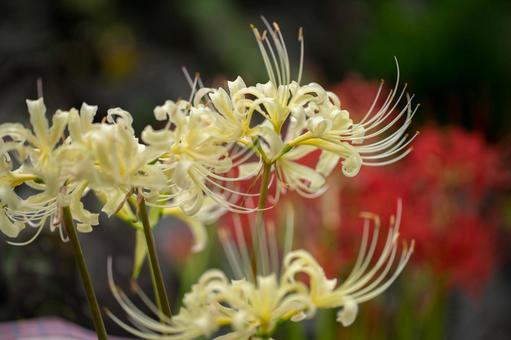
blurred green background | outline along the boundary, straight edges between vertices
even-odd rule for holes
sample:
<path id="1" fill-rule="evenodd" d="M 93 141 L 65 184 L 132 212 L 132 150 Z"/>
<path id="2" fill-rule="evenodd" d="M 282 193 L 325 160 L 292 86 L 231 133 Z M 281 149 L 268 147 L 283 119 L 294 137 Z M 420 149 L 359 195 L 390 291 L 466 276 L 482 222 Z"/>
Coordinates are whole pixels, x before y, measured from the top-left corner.
<path id="1" fill-rule="evenodd" d="M 298 28 L 303 26 L 305 34 L 305 80 L 318 82 L 329 88 L 354 75 L 369 80 L 385 79 L 387 85 L 393 84 L 396 75 L 394 57 L 399 60 L 402 79 L 408 83 L 421 107 L 415 123 L 417 128 L 427 122 L 462 126 L 467 130 L 481 132 L 487 142 L 498 147 L 506 165 L 511 168 L 510 138 L 511 108 L 511 2 L 507 0 L 412 0 L 350 1 L 318 0 L 305 2 L 289 1 L 207 0 L 149 1 L 67 0 L 1 0 L 0 6 L 0 121 L 27 121 L 25 98 L 36 98 L 36 80 L 42 77 L 46 104 L 50 112 L 58 108 L 79 107 L 83 101 L 98 105 L 103 115 L 109 107 L 120 106 L 134 114 L 138 131 L 153 121 L 152 108 L 170 98 L 189 97 L 190 89 L 180 68 L 185 65 L 191 73 L 200 72 L 206 86 L 222 86 L 224 81 L 242 75 L 247 83 L 266 81 L 267 76 L 249 25 L 263 26 L 259 15 L 280 23 L 295 69 L 299 59 Z M 71 275 L 73 264 L 69 249 L 60 243 L 57 235 L 46 235 L 35 243 L 22 249 L 0 244 L 0 321 L 56 314 L 89 327 L 78 278 Z M 511 267 L 507 250 L 491 284 L 491 292 L 479 306 L 455 297 L 455 311 L 444 316 L 449 323 L 448 339 L 482 339 L 490 333 L 493 339 L 511 339 Z M 113 225 L 82 237 L 100 294 L 109 306 L 114 305 L 106 284 L 106 257 L 113 254 L 119 263 L 120 276 L 129 275 L 134 235 L 126 235 L 126 242 L 119 244 L 117 235 L 126 227 Z M 168 275 L 174 277 L 171 290 L 178 291 L 177 274 L 182 268 L 168 260 Z M 482 325 L 475 321 L 482 314 L 485 326 L 496 333 L 473 332 Z M 503 306 L 486 314 L 484 304 L 493 305 L 499 300 Z"/>

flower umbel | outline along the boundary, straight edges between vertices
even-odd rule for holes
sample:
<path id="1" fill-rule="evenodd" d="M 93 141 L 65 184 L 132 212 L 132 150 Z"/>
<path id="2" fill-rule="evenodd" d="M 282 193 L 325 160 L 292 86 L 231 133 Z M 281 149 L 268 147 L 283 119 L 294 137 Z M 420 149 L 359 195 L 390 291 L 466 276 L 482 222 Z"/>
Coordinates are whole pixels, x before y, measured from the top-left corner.
<path id="1" fill-rule="evenodd" d="M 228 210 L 239 213 L 255 212 L 247 203 L 259 195 L 242 189 L 242 181 L 258 179 L 264 164 L 271 166 L 273 182 L 277 184 L 271 202 L 276 202 L 281 194 L 291 189 L 306 197 L 321 195 L 326 188 L 326 179 L 340 162 L 342 174 L 349 177 L 356 176 L 362 166 L 377 166 L 389 164 L 403 158 L 411 151 L 410 144 L 415 136 L 409 138 L 406 132 L 417 109 L 412 107 L 412 98 L 406 92 L 406 85 L 401 86 L 399 68 L 396 60 L 397 78 L 394 88 L 387 94 L 379 108 L 377 104 L 382 96 L 383 82 L 367 114 L 358 122 L 353 121 L 338 96 L 316 83 L 301 84 L 304 46 L 303 31 L 299 30 L 301 56 L 296 79 L 292 79 L 291 67 L 285 43 L 279 27 L 276 23 L 270 24 L 263 18 L 267 30 L 261 32 L 252 26 L 270 80 L 263 84 L 247 85 L 241 77 L 227 83 L 227 88 L 204 88 L 198 76 L 193 80 L 188 76 L 192 91 L 190 100 L 167 101 L 161 106 L 156 107 L 154 111 L 157 120 L 167 120 L 167 126 L 160 131 L 148 126 L 141 135 L 145 143 L 162 147 L 168 151 L 158 161 L 168 177 L 168 191 L 149 204 L 167 207 L 179 206 L 188 214 L 196 214 L 205 197 L 210 197 Z M 321 153 L 318 162 L 312 166 L 302 164 L 301 159 L 315 152 Z"/>
<path id="2" fill-rule="evenodd" d="M 413 240 L 410 246 L 404 245 L 399 256 L 398 244 L 401 210 L 401 205 L 399 201 L 396 215 L 390 218 L 390 226 L 381 250 L 377 256 L 380 221 L 377 215 L 363 213 L 364 227 L 361 247 L 353 269 L 344 281 L 338 285 L 336 279 L 328 279 L 318 262 L 306 250 L 295 250 L 283 254 L 282 268 L 278 266 L 278 252 L 272 225 L 268 226 L 269 233 L 264 235 L 265 243 L 259 246 L 256 267 L 263 267 L 265 260 L 270 269 L 269 275 L 254 274 L 254 269 L 248 258 L 249 251 L 237 226 L 236 243 L 226 233 L 221 237 L 235 278 L 229 279 L 226 274 L 218 270 L 207 270 L 185 296 L 182 307 L 177 315 L 163 321 L 154 320 L 139 310 L 114 284 L 111 265 L 109 269 L 111 288 L 119 303 L 130 318 L 132 325 L 127 324 L 109 312 L 111 317 L 124 329 L 143 339 L 190 339 L 200 336 L 211 336 L 223 326 L 230 326 L 230 332 L 218 338 L 225 339 L 247 339 L 253 337 L 269 337 L 280 323 L 288 320 L 296 322 L 313 317 L 317 309 L 340 308 L 336 319 L 345 326 L 351 325 L 356 318 L 359 304 L 374 298 L 385 291 L 403 270 L 414 249 Z M 293 222 L 291 217 L 287 224 L 288 237 L 290 237 Z M 153 306 L 141 292 L 141 298 L 154 310 Z"/>
<path id="3" fill-rule="evenodd" d="M 87 211 L 80 200 L 92 189 L 100 197 L 104 197 L 103 211 L 110 215 L 119 210 L 134 190 L 138 189 L 149 197 L 155 191 L 163 190 L 166 185 L 166 179 L 160 168 L 152 163 L 163 152 L 157 148 L 139 143 L 131 126 L 133 119 L 129 113 L 118 108 L 109 110 L 106 121 L 96 123 L 92 122 L 98 108 L 84 103 L 79 111 L 73 108 L 68 111 L 59 110 L 53 115 L 51 127 L 45 115 L 46 111 L 43 99 L 27 100 L 32 131 L 19 124 L 4 124 L 0 125 L 1 153 L 0 197 L 3 223 L 2 231 L 10 237 L 16 237 L 25 224 L 37 228 L 35 235 L 28 241 L 20 243 L 9 242 L 21 245 L 29 243 L 36 238 L 48 221 L 52 230 L 59 229 L 63 240 L 61 207 L 69 207 L 78 231 L 83 232 L 91 232 L 93 226 L 98 224 L 98 215 Z M 20 197 L 26 190 L 29 194 L 27 198 Z"/>

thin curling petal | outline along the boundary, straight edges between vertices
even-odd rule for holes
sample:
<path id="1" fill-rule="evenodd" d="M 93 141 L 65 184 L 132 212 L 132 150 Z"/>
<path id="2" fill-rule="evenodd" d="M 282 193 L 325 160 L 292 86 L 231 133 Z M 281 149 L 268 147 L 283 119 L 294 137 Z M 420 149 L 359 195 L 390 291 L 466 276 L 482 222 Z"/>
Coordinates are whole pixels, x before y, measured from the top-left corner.
<path id="1" fill-rule="evenodd" d="M 353 300 L 347 300 L 344 304 L 341 310 L 338 311 L 336 320 L 340 323 L 345 327 L 347 327 L 351 325 L 355 320 L 358 313 L 358 304 Z"/>
<path id="2" fill-rule="evenodd" d="M 8 237 L 13 238 L 17 237 L 22 229 L 24 228 L 24 224 L 18 221 L 11 219 L 8 214 L 8 210 L 18 207 L 20 203 L 19 197 L 7 187 L 3 186 L 0 186 L 0 231 Z"/>
<path id="3" fill-rule="evenodd" d="M 414 248 L 405 248 L 394 272 L 390 271 L 395 262 L 402 204 L 398 203 L 397 216 L 390 219 L 390 227 L 384 247 L 379 257 L 374 258 L 378 239 L 379 217 L 369 213 L 361 214 L 365 221 L 361 249 L 351 273 L 340 285 L 336 279 L 328 279 L 324 271 L 311 254 L 303 250 L 296 250 L 285 254 L 280 268 L 276 265 L 271 265 L 271 270 L 266 274 L 260 274 L 260 267 L 276 262 L 279 252 L 276 248 L 272 250 L 273 229 L 263 227 L 257 237 L 260 243 L 250 251 L 245 244 L 242 228 L 238 224 L 233 238 L 225 229 L 219 236 L 236 279 L 228 279 L 225 274 L 217 270 L 207 270 L 198 281 L 185 296 L 179 313 L 167 320 L 160 322 L 144 314 L 129 301 L 125 295 L 113 288 L 114 295 L 132 321 L 133 326 L 127 324 L 112 315 L 113 319 L 130 333 L 145 339 L 171 339 L 190 336 L 213 336 L 218 329 L 223 328 L 221 339 L 243 339 L 255 337 L 271 337 L 278 325 L 285 321 L 299 322 L 314 316 L 317 309 L 338 308 L 337 321 L 347 327 L 355 321 L 359 311 L 359 304 L 382 293 L 395 279 L 399 275 Z M 369 232 L 370 220 L 375 224 L 372 238 Z M 249 253 L 255 253 L 254 258 L 250 258 Z M 258 274 L 254 274 L 254 262 Z"/>
<path id="4" fill-rule="evenodd" d="M 353 177 L 357 175 L 360 169 L 362 164 L 362 160 L 359 154 L 354 150 L 353 149 L 353 153 L 343 161 L 342 162 L 342 170 L 344 175 L 348 177 Z"/>
<path id="5" fill-rule="evenodd" d="M 8 217 L 3 209 L 0 212 L 0 231 L 8 237 L 12 238 L 16 238 L 19 234 L 24 228 L 25 226 L 24 224 L 18 221 L 13 221 Z"/>

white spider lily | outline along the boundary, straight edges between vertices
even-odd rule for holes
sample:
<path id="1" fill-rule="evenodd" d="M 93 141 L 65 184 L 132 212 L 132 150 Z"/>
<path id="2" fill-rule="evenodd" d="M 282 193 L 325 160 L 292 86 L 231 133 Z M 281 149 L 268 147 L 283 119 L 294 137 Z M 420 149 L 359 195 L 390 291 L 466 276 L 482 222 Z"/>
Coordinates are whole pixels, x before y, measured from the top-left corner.
<path id="1" fill-rule="evenodd" d="M 258 195 L 240 191 L 238 182 L 259 176 L 263 163 L 272 165 L 278 185 L 275 199 L 288 189 L 295 190 L 304 196 L 313 197 L 321 195 L 326 190 L 325 179 L 341 161 L 343 174 L 349 177 L 356 176 L 362 165 L 385 165 L 405 157 L 411 150 L 409 146 L 414 137 L 408 139 L 405 133 L 415 112 L 411 107 L 411 98 L 405 94 L 406 86 L 399 90 L 399 68 L 395 87 L 389 94 L 379 110 L 373 113 L 381 92 L 381 86 L 373 104 L 364 118 L 358 123 L 353 122 L 348 111 L 342 108 L 339 98 L 316 83 L 300 84 L 303 65 L 303 31 L 299 33 L 301 55 L 297 79 L 292 81 L 290 63 L 284 40 L 277 24 L 270 25 L 263 17 L 267 30 L 261 33 L 257 28 L 252 27 L 270 80 L 266 83 L 248 87 L 241 77 L 227 84 L 228 91 L 221 88 L 195 88 L 200 83 L 198 75 L 193 82 L 187 73 L 192 90 L 190 100 L 168 101 L 154 110 L 157 120 L 167 120 L 166 128 L 156 131 L 149 127 L 144 130 L 142 137 L 146 144 L 167 149 L 166 153 L 159 161 L 168 178 L 168 191 L 160 195 L 159 200 L 149 203 L 156 206 L 169 207 L 180 206 L 188 215 L 193 215 L 200 209 L 205 197 L 209 197 L 229 210 L 239 213 L 254 212 L 244 202 Z M 313 166 L 300 165 L 300 159 L 315 151 L 322 152 L 319 161 Z M 233 170 L 243 168 L 254 169 L 250 174 L 233 176 Z M 254 152 L 258 154 L 260 161 L 248 165 Z M 404 108 L 395 114 L 397 107 L 406 97 Z"/>
<path id="2" fill-rule="evenodd" d="M 375 110 L 382 91 L 381 85 L 368 112 L 360 122 L 353 122 L 348 111 L 341 107 L 341 102 L 337 96 L 315 83 L 301 84 L 303 61 L 303 33 L 301 28 L 299 34 L 301 56 L 296 80 L 292 80 L 290 63 L 284 40 L 277 24 L 271 25 L 263 18 L 266 28 L 262 33 L 256 27 L 252 28 L 268 73 L 269 82 L 248 87 L 240 77 L 228 84 L 229 92 L 223 89 L 202 88 L 192 93 L 193 108 L 187 107 L 188 111 L 199 110 L 204 115 L 210 137 L 215 136 L 222 144 L 231 143 L 247 148 L 256 149 L 263 162 L 272 165 L 277 181 L 277 195 L 289 189 L 294 190 L 307 197 L 317 197 L 326 190 L 325 179 L 340 162 L 343 174 L 348 177 L 356 176 L 363 165 L 374 166 L 389 164 L 403 158 L 411 151 L 410 144 L 415 136 L 409 139 L 405 133 L 410 124 L 416 109 L 412 109 L 411 98 L 405 93 L 406 85 L 400 89 L 398 67 L 396 84 L 379 109 Z M 300 163 L 300 159 L 313 152 L 322 152 L 316 165 L 306 166 Z M 197 202 L 205 190 L 196 190 L 189 194 L 189 201 Z M 178 126 L 183 125 L 184 118 L 172 122 Z M 192 168 L 192 163 L 186 163 L 185 170 Z M 396 109 L 403 101 L 405 106 L 401 110 Z M 207 176 L 198 178 L 198 183 L 202 183 Z M 172 111 L 180 105 L 171 103 Z M 245 210 L 236 205 L 239 213 Z"/>
<path id="3" fill-rule="evenodd" d="M 397 67 L 397 79 L 394 89 L 390 91 L 383 104 L 377 112 L 373 113 L 381 93 L 383 82 L 368 112 L 360 122 L 354 123 L 349 117 L 349 112 L 341 108 L 341 103 L 336 95 L 323 89 L 320 85 L 313 83 L 301 86 L 300 82 L 303 59 L 303 35 L 301 29 L 299 36 L 302 51 L 297 81 L 291 81 L 289 60 L 284 41 L 278 25 L 274 23 L 273 27 L 264 19 L 267 30 L 261 34 L 255 27 L 253 29 L 263 57 L 270 80 L 268 84 L 256 86 L 253 90 L 245 90 L 254 97 L 254 104 L 259 112 L 274 126 L 275 132 L 279 134 L 290 113 L 299 122 L 292 127 L 294 137 L 286 136 L 282 154 L 299 144 L 312 145 L 326 152 L 316 170 L 325 175 L 329 174 L 342 158 L 348 164 L 343 164 L 343 173 L 347 176 L 356 176 L 361 165 L 385 165 L 396 161 L 406 156 L 412 150 L 408 147 L 413 138 L 407 138 L 405 132 L 409 126 L 417 108 L 412 109 L 411 104 L 412 97 L 406 95 L 406 85 L 399 90 L 399 67 Z M 405 105 L 397 114 L 393 115 L 399 104 L 406 98 Z M 375 138 L 385 134 L 387 135 L 379 140 Z M 399 127 L 398 122 L 405 120 Z"/>
<path id="4" fill-rule="evenodd" d="M 413 251 L 413 242 L 410 248 L 405 246 L 400 257 L 396 262 L 398 234 L 402 205 L 398 202 L 397 218 L 391 217 L 391 226 L 379 258 L 373 259 L 378 242 L 379 218 L 371 214 L 362 214 L 365 221 L 361 248 L 352 272 L 341 285 L 337 285 L 337 279 L 328 279 L 320 265 L 309 253 L 303 250 L 290 251 L 293 219 L 292 214 L 288 214 L 286 244 L 283 250 L 284 258 L 282 268 L 278 267 L 278 251 L 272 225 L 268 225 L 269 235 L 264 228 L 257 228 L 261 234 L 251 236 L 259 241 L 254 243 L 256 274 L 241 230 L 240 220 L 236 220 L 236 243 L 225 233 L 220 235 L 228 259 L 235 277 L 229 280 L 223 272 L 216 270 L 207 270 L 189 293 L 185 295 L 183 306 L 177 315 L 163 321 L 153 319 L 142 312 L 121 292 L 115 287 L 110 267 L 111 287 L 117 300 L 129 317 L 132 325 L 126 323 L 109 313 L 116 323 L 132 334 L 143 339 L 187 339 L 200 336 L 211 336 L 223 326 L 230 326 L 230 331 L 217 339 L 231 339 L 266 338 L 272 335 L 279 323 L 289 320 L 296 322 L 312 317 L 318 308 L 340 308 L 336 319 L 345 326 L 352 324 L 356 318 L 360 304 L 384 292 L 402 271 Z M 139 293 L 142 300 L 158 315 L 157 310 L 145 295 Z M 369 229 L 371 220 L 375 224 L 373 234 L 369 241 Z M 302 273 L 309 279 L 304 281 Z M 252 231 L 257 229 L 252 224 Z"/>
<path id="5" fill-rule="evenodd" d="M 223 306 L 222 310 L 233 331 L 221 339 L 247 339 L 253 336 L 268 336 L 274 332 L 278 323 L 289 320 L 298 322 L 314 314 L 315 309 L 308 295 L 307 286 L 300 282 L 287 282 L 273 273 L 267 276 L 258 276 L 256 284 L 245 279 L 232 281 L 220 292 L 216 300 Z"/>
<path id="6" fill-rule="evenodd" d="M 306 285 L 300 282 L 290 282 L 274 272 L 266 275 L 259 275 L 255 281 L 246 278 L 238 279 L 228 279 L 224 273 L 218 270 L 208 270 L 200 278 L 197 284 L 193 285 L 191 291 L 185 295 L 182 306 L 178 314 L 168 319 L 161 321 L 152 319 L 144 314 L 120 291 L 114 285 L 110 266 L 109 269 L 110 285 L 118 302 L 130 318 L 132 325 L 127 324 L 112 314 L 108 313 L 120 326 L 137 337 L 144 339 L 190 339 L 202 336 L 211 337 L 221 326 L 231 326 L 231 332 L 217 339 L 247 339 L 253 337 L 264 337 L 273 333 L 278 323 L 288 320 L 297 322 L 313 315 L 315 308 L 308 296 L 308 290 Z M 143 293 L 138 294 L 149 308 L 158 315 L 156 308 Z M 224 239 L 226 250 L 234 246 L 228 237 Z M 244 245 L 239 248 L 247 257 L 248 251 Z M 251 271 L 247 266 L 244 270 Z M 242 235 L 237 235 L 239 240 Z"/>
<path id="7" fill-rule="evenodd" d="M 196 107 L 207 107 L 211 109 L 209 114 L 214 122 L 210 127 L 212 133 L 226 142 L 235 143 L 250 135 L 250 130 L 251 114 L 244 107 L 245 98 L 244 91 L 247 88 L 242 78 L 238 76 L 234 81 L 227 81 L 228 93 L 222 88 L 215 89 L 209 88 L 202 88 L 197 91 L 193 97 L 193 105 Z"/>
<path id="8" fill-rule="evenodd" d="M 72 171 L 68 171 L 69 165 L 73 163 L 67 145 L 64 141 L 65 137 L 64 133 L 68 120 L 69 112 L 57 111 L 53 117 L 51 128 L 45 116 L 46 110 L 43 99 L 36 100 L 26 100 L 33 132 L 18 124 L 2 124 L 0 128 L 3 164 L 2 165 L 1 185 L 4 191 L 11 190 L 11 193 L 0 198 L 2 209 L 2 218 L 9 227 L 2 228 L 8 236 L 16 237 L 22 225 L 28 225 L 38 229 L 28 241 L 19 243 L 8 242 L 17 245 L 23 245 L 31 242 L 39 235 L 47 221 L 52 230 L 59 229 L 62 238 L 65 239 L 60 227 L 61 221 L 61 207 L 69 206 L 76 222 L 78 231 L 89 232 L 92 225 L 98 224 L 98 217 L 84 209 L 80 199 L 87 193 L 87 186 L 85 182 L 75 177 Z M 25 199 L 19 197 L 14 193 L 14 189 L 23 184 L 35 192 Z M 17 163 L 17 168 L 13 168 L 13 163 Z M 11 156 L 15 158 L 16 162 L 11 161 Z"/>
<path id="9" fill-rule="evenodd" d="M 199 211 L 207 196 L 226 209 L 236 212 L 250 212 L 255 209 L 246 208 L 238 202 L 244 198 L 257 196 L 253 194 L 246 194 L 236 189 L 240 181 L 251 178 L 258 173 L 258 168 L 254 168 L 250 173 L 241 173 L 237 176 L 233 176 L 233 170 L 237 170 L 251 154 L 250 150 L 237 151 L 238 147 L 231 143 L 231 131 L 227 130 L 226 135 L 221 135 L 223 129 L 219 127 L 219 115 L 202 104 L 196 107 L 186 101 L 182 100 L 177 102 L 168 101 L 162 106 L 157 107 L 154 112 L 157 119 L 161 120 L 168 119 L 167 125 L 163 130 L 154 130 L 148 126 L 142 133 L 143 140 L 150 146 L 154 145 L 167 150 L 158 160 L 159 165 L 165 172 L 168 178 L 168 192 L 160 195 L 158 201 L 149 202 L 150 205 L 164 207 L 181 207 L 186 214 L 193 215 Z"/>
<path id="10" fill-rule="evenodd" d="M 292 283 L 300 273 L 307 275 L 310 280 L 310 296 L 315 306 L 319 308 L 334 308 L 343 307 L 338 313 L 337 320 L 345 326 L 349 326 L 355 320 L 358 310 L 358 304 L 370 300 L 384 292 L 395 280 L 405 267 L 414 249 L 414 241 L 409 247 L 405 244 L 400 256 L 396 257 L 398 249 L 398 241 L 401 212 L 401 201 L 398 205 L 397 218 L 391 215 L 390 226 L 384 246 L 379 257 L 374 258 L 375 252 L 377 246 L 380 223 L 379 217 L 370 213 L 361 214 L 365 221 L 361 247 L 353 270 L 341 284 L 337 286 L 337 279 L 328 279 L 321 267 L 311 255 L 304 251 L 295 251 L 288 254 L 284 260 L 285 274 Z M 374 224 L 374 230 L 371 239 L 369 235 L 369 229 L 371 220 Z"/>
<path id="11" fill-rule="evenodd" d="M 159 147 L 142 145 L 135 136 L 132 126 L 133 119 L 129 113 L 119 108 L 109 109 L 106 119 L 106 123 L 97 123 L 89 125 L 88 120 L 85 121 L 85 130 L 81 127 L 80 139 L 72 142 L 76 148 L 86 150 L 89 172 L 86 174 L 90 187 L 97 192 L 100 196 L 104 196 L 104 202 L 103 211 L 110 216 L 117 212 L 131 194 L 137 189 L 150 197 L 152 193 L 162 191 L 166 186 L 166 177 L 161 169 L 155 162 L 163 152 Z"/>
<path id="12" fill-rule="evenodd" d="M 264 155 L 270 159 L 274 166 L 277 187 L 274 200 L 277 201 L 280 193 L 285 193 L 288 189 L 297 192 L 301 195 L 307 197 L 316 197 L 322 194 L 326 189 L 326 183 L 325 176 L 311 167 L 300 163 L 300 159 L 317 150 L 316 147 L 308 145 L 298 145 L 285 152 L 281 151 L 285 148 L 285 143 L 277 133 L 271 128 L 269 123 L 259 125 L 256 129 L 257 133 L 266 141 L 261 145 Z M 292 130 L 291 127 L 286 134 L 285 138 L 291 134 Z M 292 119 L 293 123 L 296 120 Z"/>

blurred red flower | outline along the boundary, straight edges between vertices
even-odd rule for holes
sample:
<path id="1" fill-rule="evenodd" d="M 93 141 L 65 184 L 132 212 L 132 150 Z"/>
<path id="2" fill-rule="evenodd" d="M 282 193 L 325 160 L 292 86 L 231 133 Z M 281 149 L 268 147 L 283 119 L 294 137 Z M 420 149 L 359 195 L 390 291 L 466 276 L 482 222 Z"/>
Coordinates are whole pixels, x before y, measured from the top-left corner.
<path id="1" fill-rule="evenodd" d="M 385 219 L 395 213 L 397 199 L 401 198 L 404 203 L 401 231 L 402 239 L 416 240 L 416 252 L 412 258 L 416 268 L 431 267 L 436 275 L 445 278 L 450 285 L 460 286 L 469 292 L 475 293 L 484 285 L 495 267 L 497 254 L 497 239 L 499 218 L 498 205 L 493 205 L 492 201 L 505 182 L 497 149 L 487 145 L 479 134 L 466 132 L 456 127 L 441 129 L 433 125 L 421 129 L 421 134 L 414 143 L 414 150 L 408 157 L 391 166 L 376 168 L 363 168 L 357 178 L 347 179 L 337 172 L 330 180 L 331 188 L 323 197 L 312 201 L 305 201 L 297 197 L 291 198 L 296 206 L 299 216 L 296 220 L 305 222 L 298 226 L 298 241 L 317 256 L 330 274 L 338 273 L 347 260 L 353 260 L 357 253 L 362 227 L 357 215 L 365 210 L 382 216 L 383 234 L 387 225 Z"/>

